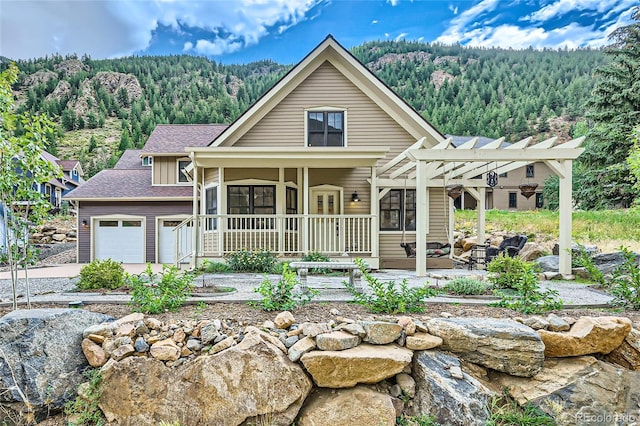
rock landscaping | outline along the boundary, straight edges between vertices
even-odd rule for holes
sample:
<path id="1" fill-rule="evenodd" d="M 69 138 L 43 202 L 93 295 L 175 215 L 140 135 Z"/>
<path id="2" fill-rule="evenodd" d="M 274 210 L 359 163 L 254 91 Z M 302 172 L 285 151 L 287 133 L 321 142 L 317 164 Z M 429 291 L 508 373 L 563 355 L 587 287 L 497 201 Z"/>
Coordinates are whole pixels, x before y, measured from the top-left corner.
<path id="1" fill-rule="evenodd" d="M 359 320 L 334 315 L 328 322 L 298 322 L 291 312 L 283 312 L 259 325 L 247 325 L 239 332 L 224 320 L 212 319 L 163 321 L 141 314 L 131 314 L 117 320 L 78 309 L 16 311 L 0 319 L 0 418 L 23 414 L 38 418 L 59 410 L 64 400 L 75 400 L 84 365 L 100 369 L 102 392 L 93 396 L 110 425 L 156 425 L 162 422 L 184 425 L 247 425 L 251 424 L 304 425 L 370 424 L 394 425 L 399 416 L 432 416 L 436 424 L 483 425 L 490 419 L 492 402 L 507 389 L 518 405 L 533 404 L 561 425 L 587 424 L 594 419 L 606 419 L 595 424 L 628 424 L 640 418 L 637 396 L 640 392 L 640 333 L 627 317 L 560 318 L 555 315 L 514 319 L 405 316 Z M 80 386 L 81 398 L 91 398 Z"/>

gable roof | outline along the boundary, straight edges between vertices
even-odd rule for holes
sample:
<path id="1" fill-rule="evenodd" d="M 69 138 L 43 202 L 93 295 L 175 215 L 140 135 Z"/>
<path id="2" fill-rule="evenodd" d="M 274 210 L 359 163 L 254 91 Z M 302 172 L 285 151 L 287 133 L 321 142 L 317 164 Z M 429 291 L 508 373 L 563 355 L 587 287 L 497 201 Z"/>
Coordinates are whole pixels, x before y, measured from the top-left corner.
<path id="1" fill-rule="evenodd" d="M 75 166 L 79 164 L 79 160 L 56 160 L 57 164 L 61 167 L 63 171 L 68 171 L 72 170 Z"/>
<path id="2" fill-rule="evenodd" d="M 155 154 L 170 155 L 186 155 L 184 148 L 188 146 L 200 147 L 209 145 L 214 139 L 228 127 L 228 125 L 212 124 L 169 125 L 163 124 L 156 126 L 140 153 L 142 155 L 151 155 Z"/>
<path id="3" fill-rule="evenodd" d="M 104 169 L 83 184 L 62 198 L 73 200 L 130 200 L 141 201 L 192 200 L 193 194 L 193 186 L 152 186 L 150 167 L 143 170 L 113 169 Z"/>
<path id="4" fill-rule="evenodd" d="M 142 150 L 138 149 L 126 149 L 120 158 L 113 168 L 116 169 L 148 169 L 151 167 L 142 165 L 141 156 Z"/>
<path id="5" fill-rule="evenodd" d="M 366 94 L 413 136 L 417 139 L 427 136 L 426 145 L 434 146 L 446 138 L 415 110 L 341 45 L 329 34 L 322 42 L 260 98 L 226 129 L 209 146 L 231 145 L 247 132 L 305 79 L 321 65 L 328 61 L 355 85 Z"/>

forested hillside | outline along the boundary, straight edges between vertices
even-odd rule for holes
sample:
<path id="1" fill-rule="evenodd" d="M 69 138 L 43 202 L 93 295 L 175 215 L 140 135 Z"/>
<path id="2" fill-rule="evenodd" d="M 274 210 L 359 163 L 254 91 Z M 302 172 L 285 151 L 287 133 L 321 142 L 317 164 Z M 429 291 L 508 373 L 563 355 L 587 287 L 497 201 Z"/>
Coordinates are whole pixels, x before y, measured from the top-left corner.
<path id="1" fill-rule="evenodd" d="M 69 57 L 54 56 L 30 61 L 16 61 L 21 73 L 15 88 L 20 111 L 45 111 L 59 123 L 58 137 L 50 142 L 49 149 L 62 158 L 79 158 L 89 176 L 113 164 L 125 148 L 142 146 L 155 126 L 160 123 L 230 123 L 291 68 L 268 60 L 244 65 L 223 65 L 202 57 L 185 56 L 135 57 L 107 60 L 93 60 L 89 57 Z M 605 63 L 605 55 L 599 50 L 553 51 L 485 49 L 403 42 L 371 42 L 351 49 L 355 56 L 443 133 L 505 137 L 512 141 L 532 134 L 542 139 L 549 132 L 568 139 L 571 126 L 584 116 L 586 102 L 593 88 L 593 69 Z M 6 67 L 9 59 L 3 58 L 2 69 Z"/>

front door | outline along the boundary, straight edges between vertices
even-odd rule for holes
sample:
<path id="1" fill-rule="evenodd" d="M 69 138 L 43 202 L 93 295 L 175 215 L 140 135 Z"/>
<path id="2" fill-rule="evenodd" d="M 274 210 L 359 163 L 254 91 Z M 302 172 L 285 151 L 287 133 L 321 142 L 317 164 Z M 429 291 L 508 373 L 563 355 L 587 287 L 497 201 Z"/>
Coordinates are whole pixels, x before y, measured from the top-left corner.
<path id="1" fill-rule="evenodd" d="M 310 251 L 325 253 L 340 253 L 344 252 L 344 248 L 339 215 L 342 213 L 341 208 L 341 191 L 338 189 L 326 189 L 311 189 L 310 194 L 310 213 L 313 215 L 309 222 L 310 232 Z"/>

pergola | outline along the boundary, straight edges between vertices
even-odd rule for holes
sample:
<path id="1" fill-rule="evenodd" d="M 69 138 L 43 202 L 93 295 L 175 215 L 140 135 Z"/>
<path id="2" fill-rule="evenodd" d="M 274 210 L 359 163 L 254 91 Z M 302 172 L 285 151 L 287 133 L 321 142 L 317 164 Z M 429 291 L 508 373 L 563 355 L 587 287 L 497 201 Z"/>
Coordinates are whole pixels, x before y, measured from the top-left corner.
<path id="1" fill-rule="evenodd" d="M 424 138 L 418 141 L 386 164 L 377 168 L 377 186 L 381 189 L 380 198 L 392 187 L 416 187 L 416 211 L 428 213 L 417 215 L 416 226 L 416 276 L 426 276 L 426 246 L 429 227 L 429 187 L 437 187 L 444 188 L 449 185 L 462 185 L 466 191 L 477 200 L 478 242 L 483 242 L 485 238 L 485 193 L 488 185 L 485 179 L 475 178 L 490 170 L 499 174 L 508 172 L 536 162 L 544 162 L 559 178 L 559 272 L 563 274 L 571 274 L 572 195 L 572 163 L 584 150 L 581 146 L 585 137 L 578 138 L 567 142 L 556 144 L 556 137 L 531 145 L 532 138 L 530 137 L 504 147 L 504 138 L 497 139 L 477 149 L 478 138 L 474 138 L 458 147 L 454 147 L 450 138 L 433 147 L 426 147 Z M 448 239 L 452 241 L 453 229 L 453 200 L 449 204 L 449 222 Z"/>

